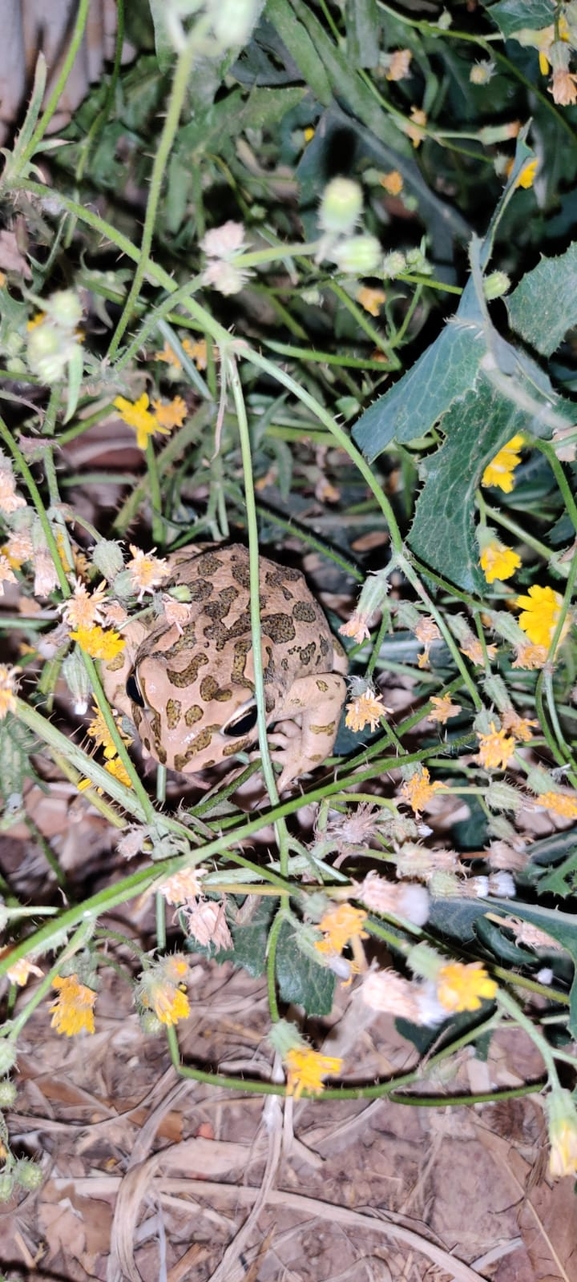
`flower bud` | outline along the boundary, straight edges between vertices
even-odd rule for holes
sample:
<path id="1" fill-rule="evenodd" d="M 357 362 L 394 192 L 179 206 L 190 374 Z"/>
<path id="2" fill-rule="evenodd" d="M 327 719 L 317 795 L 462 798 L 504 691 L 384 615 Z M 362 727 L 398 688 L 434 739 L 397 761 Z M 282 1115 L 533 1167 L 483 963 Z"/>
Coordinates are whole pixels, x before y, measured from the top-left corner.
<path id="1" fill-rule="evenodd" d="M 124 560 L 122 551 L 119 543 L 112 540 L 101 539 L 93 546 L 91 557 L 92 563 L 110 584 L 124 568 Z"/>
<path id="2" fill-rule="evenodd" d="M 485 298 L 489 301 L 502 297 L 510 289 L 511 283 L 510 277 L 504 272 L 500 271 L 494 271 L 485 278 L 483 284 L 483 290 Z"/>
<path id="3" fill-rule="evenodd" d="M 483 682 L 485 692 L 489 700 L 498 708 L 499 712 L 503 712 L 511 707 L 511 702 L 503 679 L 499 675 L 493 674 Z"/>
<path id="4" fill-rule="evenodd" d="M 18 1160 L 15 1164 L 12 1172 L 15 1182 L 23 1188 L 32 1191 L 37 1190 L 42 1184 L 44 1180 L 44 1174 L 42 1168 L 35 1162 L 30 1159 L 23 1158 Z"/>
<path id="5" fill-rule="evenodd" d="M 363 203 L 363 194 L 362 189 L 358 183 L 345 177 L 336 177 L 328 183 L 324 190 L 319 211 L 319 224 L 323 231 L 333 234 L 342 235 L 349 235 L 354 229 L 358 222 L 361 215 Z"/>
<path id="6" fill-rule="evenodd" d="M 357 276 L 370 276 L 376 274 L 380 268 L 382 256 L 382 252 L 379 240 L 369 233 L 351 237 L 335 245 L 331 252 L 331 257 L 340 271 Z"/>
<path id="7" fill-rule="evenodd" d="M 83 716 L 87 710 L 89 700 L 92 694 L 92 688 L 90 679 L 80 655 L 75 648 L 64 660 L 62 664 L 62 674 L 73 697 L 73 707 L 76 715 Z"/>
<path id="8" fill-rule="evenodd" d="M 4 1038 L 0 1039 L 0 1075 L 5 1076 L 10 1072 L 16 1063 L 17 1055 L 17 1049 L 15 1043 Z"/>
<path id="9" fill-rule="evenodd" d="M 17 1094 L 16 1086 L 12 1080 L 6 1078 L 0 1081 L 0 1109 L 10 1108 L 14 1104 Z"/>
<path id="10" fill-rule="evenodd" d="M 385 256 L 381 265 L 381 269 L 384 279 L 395 279 L 400 275 L 407 271 L 407 261 L 404 254 L 399 251 L 393 251 Z"/>
<path id="11" fill-rule="evenodd" d="M 517 812 L 524 805 L 524 799 L 521 793 L 517 789 L 503 781 L 497 780 L 490 784 L 485 793 L 485 800 L 490 810 L 497 811 L 507 810 Z"/>
<path id="12" fill-rule="evenodd" d="M 53 292 L 45 304 L 45 311 L 54 324 L 64 330 L 75 331 L 82 318 L 82 308 L 78 296 L 72 289 Z"/>

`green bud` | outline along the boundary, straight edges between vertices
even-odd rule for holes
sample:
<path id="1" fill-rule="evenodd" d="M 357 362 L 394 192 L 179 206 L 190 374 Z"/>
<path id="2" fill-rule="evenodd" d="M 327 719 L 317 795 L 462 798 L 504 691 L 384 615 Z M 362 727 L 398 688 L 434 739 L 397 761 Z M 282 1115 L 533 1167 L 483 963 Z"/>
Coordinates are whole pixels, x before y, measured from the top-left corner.
<path id="1" fill-rule="evenodd" d="M 476 733 L 482 735 L 492 734 L 494 730 L 501 729 L 499 717 L 494 713 L 482 708 L 476 716 L 473 722 L 473 727 Z"/>
<path id="2" fill-rule="evenodd" d="M 483 287 L 484 296 L 489 301 L 496 299 L 507 293 L 511 285 L 510 277 L 504 272 L 500 271 L 494 271 L 487 276 L 484 280 Z"/>
<path id="3" fill-rule="evenodd" d="M 289 1051 L 296 1048 L 302 1047 L 306 1044 L 300 1034 L 296 1026 L 287 1020 L 281 1019 L 273 1025 L 268 1034 L 268 1041 L 272 1046 L 280 1055 L 284 1059 Z"/>
<path id="4" fill-rule="evenodd" d="M 10 1108 L 14 1104 L 17 1094 L 17 1090 L 13 1081 L 8 1078 L 0 1079 L 0 1109 Z"/>
<path id="5" fill-rule="evenodd" d="M 59 381 L 64 375 L 67 367 L 77 349 L 77 341 L 74 335 L 68 335 L 47 319 L 30 331 L 28 338 L 27 354 L 29 370 L 48 385 Z"/>
<path id="6" fill-rule="evenodd" d="M 504 782 L 498 780 L 490 784 L 485 793 L 485 800 L 490 810 L 498 811 L 517 811 L 524 805 L 524 799 L 521 793 L 514 787 Z"/>
<path id="7" fill-rule="evenodd" d="M 5 1077 L 14 1068 L 17 1058 L 17 1048 L 15 1043 L 4 1038 L 0 1039 L 0 1076 Z"/>
<path id="8" fill-rule="evenodd" d="M 120 544 L 112 540 L 101 539 L 97 542 L 92 550 L 92 563 L 110 584 L 124 568 L 124 558 Z"/>
<path id="9" fill-rule="evenodd" d="M 51 294 L 45 306 L 46 313 L 57 327 L 69 331 L 74 331 L 80 323 L 82 316 L 82 308 L 77 294 L 73 290 L 69 289 L 55 292 Z"/>
<path id="10" fill-rule="evenodd" d="M 15 1182 L 24 1188 L 30 1191 L 36 1190 L 41 1186 L 44 1181 L 44 1174 L 41 1167 L 35 1162 L 29 1159 L 19 1159 L 15 1164 L 12 1172 Z"/>
<path id="11" fill-rule="evenodd" d="M 502 712 L 511 707 L 511 702 L 504 682 L 500 676 L 491 674 L 484 682 L 484 689 L 488 699 Z"/>
<path id="12" fill-rule="evenodd" d="M 14 1181 L 12 1175 L 7 1172 L 2 1173 L 4 1174 L 0 1174 L 0 1203 L 5 1203 L 9 1201 L 12 1195 L 14 1187 Z"/>
<path id="13" fill-rule="evenodd" d="M 552 791 L 558 791 L 558 786 L 552 775 L 548 772 L 540 768 L 536 767 L 529 772 L 527 776 L 527 786 L 536 795 Z"/>
<path id="14" fill-rule="evenodd" d="M 487 830 L 490 837 L 512 844 L 518 839 L 518 834 L 515 828 L 503 814 L 493 814 L 490 819 L 487 826 Z"/>
<path id="15" fill-rule="evenodd" d="M 514 618 L 510 613 L 503 611 L 489 611 L 485 611 L 489 617 L 492 631 L 513 646 L 528 645 L 528 639 Z"/>
<path id="16" fill-rule="evenodd" d="M 393 251 L 385 256 L 381 266 L 382 274 L 384 279 L 394 279 L 407 271 L 407 261 L 404 254 L 399 251 Z"/>
<path id="17" fill-rule="evenodd" d="M 339 235 L 349 235 L 354 229 L 358 222 L 361 215 L 363 204 L 363 190 L 357 182 L 343 177 L 337 177 L 329 182 L 324 190 L 319 211 L 319 224 L 322 230 L 328 233 Z"/>
<path id="18" fill-rule="evenodd" d="M 141 1010 L 139 1013 L 139 1021 L 143 1032 L 147 1035 L 158 1035 L 165 1027 L 152 1010 Z"/>
<path id="19" fill-rule="evenodd" d="M 382 251 L 379 240 L 369 233 L 351 237 L 340 242 L 333 248 L 330 255 L 339 270 L 345 273 L 357 276 L 371 276 L 380 271 L 382 256 Z"/>
<path id="20" fill-rule="evenodd" d="M 86 713 L 88 706 L 88 702 L 92 693 L 92 687 L 91 682 L 80 654 L 75 648 L 64 660 L 62 664 L 62 674 L 73 697 L 75 714 L 80 716 Z"/>

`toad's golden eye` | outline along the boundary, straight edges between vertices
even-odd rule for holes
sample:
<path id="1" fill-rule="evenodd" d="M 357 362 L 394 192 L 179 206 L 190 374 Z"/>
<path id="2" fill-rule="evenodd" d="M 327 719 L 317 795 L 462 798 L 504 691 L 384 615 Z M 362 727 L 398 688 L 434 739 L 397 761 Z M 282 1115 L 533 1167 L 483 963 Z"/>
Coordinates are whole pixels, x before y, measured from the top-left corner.
<path id="1" fill-rule="evenodd" d="M 243 710 L 241 714 L 234 719 L 227 725 L 223 727 L 222 733 L 227 736 L 232 737 L 244 737 L 253 730 L 257 722 L 258 713 L 256 703 L 248 708 Z"/>

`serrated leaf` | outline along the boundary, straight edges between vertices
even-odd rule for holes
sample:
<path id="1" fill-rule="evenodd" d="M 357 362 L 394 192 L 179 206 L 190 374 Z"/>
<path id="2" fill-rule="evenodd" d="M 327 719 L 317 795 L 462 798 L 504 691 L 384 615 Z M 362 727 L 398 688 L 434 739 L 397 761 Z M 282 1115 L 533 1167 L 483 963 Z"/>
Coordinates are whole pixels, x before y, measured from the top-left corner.
<path id="1" fill-rule="evenodd" d="M 487 11 L 497 24 L 505 38 L 524 28 L 528 29 L 539 30 L 552 24 L 555 17 L 555 7 L 550 0 L 499 0 L 494 4 L 485 4 Z"/>
<path id="2" fill-rule="evenodd" d="M 284 922 L 279 934 L 276 958 L 276 976 L 280 995 L 283 1001 L 303 1006 L 308 1015 L 324 1016 L 329 1014 L 332 1008 L 336 978 L 329 969 L 318 964 L 299 950 L 296 944 L 294 928 L 289 922 Z"/>
<path id="3" fill-rule="evenodd" d="M 551 356 L 561 343 L 568 329 L 577 324 L 577 243 L 572 243 L 566 252 L 555 258 L 543 258 L 536 268 L 525 275 L 506 302 L 512 328 L 518 333 L 534 348 L 545 356 Z"/>
<path id="4" fill-rule="evenodd" d="M 229 950 L 222 950 L 217 953 L 216 960 L 220 963 L 230 959 L 236 966 L 242 966 L 254 979 L 262 975 L 265 969 L 268 938 L 271 923 L 279 902 L 273 897 L 262 897 L 249 922 L 245 924 L 237 924 L 231 923 L 230 927 L 235 947 Z M 198 946 L 194 944 L 195 952 Z"/>
<path id="5" fill-rule="evenodd" d="M 422 464 L 426 482 L 416 505 L 415 517 L 409 538 L 410 549 L 427 565 L 466 590 L 480 593 L 484 590 L 485 579 L 479 565 L 479 554 L 474 525 L 475 493 L 484 469 L 503 444 L 519 431 L 527 418 L 513 403 L 495 391 L 485 379 L 481 379 L 478 386 L 455 403 L 443 419 L 442 428 L 446 436 L 445 443 Z"/>
<path id="6" fill-rule="evenodd" d="M 433 426 L 447 411 L 455 399 L 463 395 L 476 379 L 480 360 L 485 351 L 479 342 L 479 330 L 473 331 L 460 324 L 458 313 L 455 321 L 448 324 L 435 342 L 426 350 L 407 374 L 364 413 L 353 429 L 353 439 L 368 459 L 372 461 L 393 443 L 408 443 L 427 434 Z"/>
<path id="7" fill-rule="evenodd" d="M 539 883 L 539 891 L 549 893 L 564 897 L 575 894 L 577 890 L 577 848 L 566 860 L 543 877 Z"/>

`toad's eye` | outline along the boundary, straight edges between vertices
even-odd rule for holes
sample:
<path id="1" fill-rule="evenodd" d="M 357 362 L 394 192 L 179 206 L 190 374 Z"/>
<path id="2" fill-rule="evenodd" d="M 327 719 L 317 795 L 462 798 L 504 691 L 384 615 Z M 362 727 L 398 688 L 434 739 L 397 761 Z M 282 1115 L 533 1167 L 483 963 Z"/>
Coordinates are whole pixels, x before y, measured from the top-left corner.
<path id="1" fill-rule="evenodd" d="M 229 737 L 243 737 L 250 733 L 254 728 L 257 722 L 257 709 L 255 704 L 246 709 L 235 719 L 223 728 L 222 733 Z"/>
<path id="2" fill-rule="evenodd" d="M 145 702 L 137 679 L 134 670 L 128 677 L 126 683 L 126 692 L 129 699 L 134 703 L 141 708 L 145 708 Z"/>

